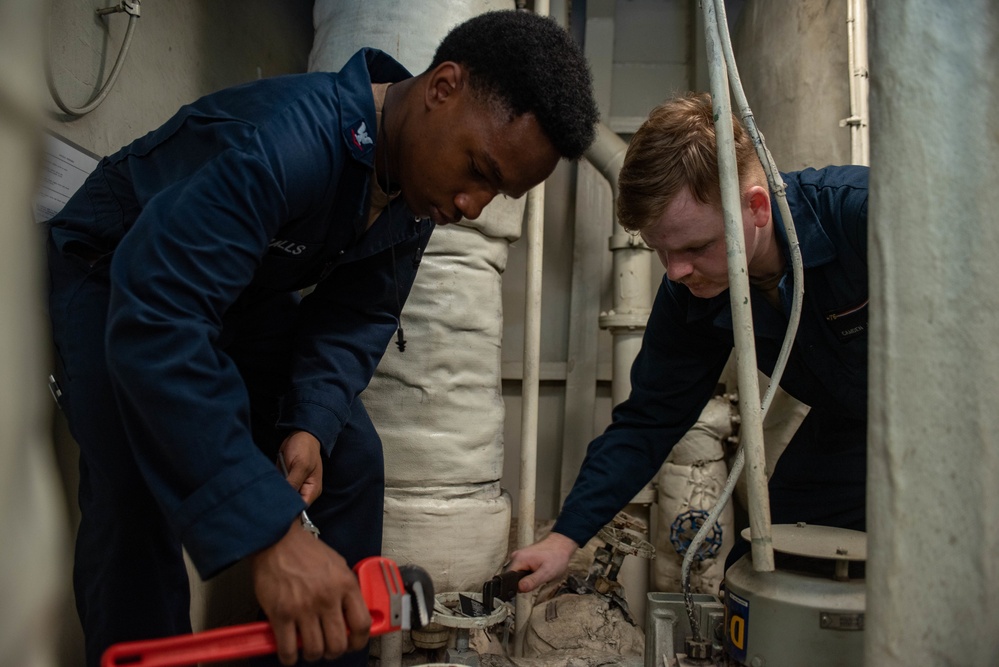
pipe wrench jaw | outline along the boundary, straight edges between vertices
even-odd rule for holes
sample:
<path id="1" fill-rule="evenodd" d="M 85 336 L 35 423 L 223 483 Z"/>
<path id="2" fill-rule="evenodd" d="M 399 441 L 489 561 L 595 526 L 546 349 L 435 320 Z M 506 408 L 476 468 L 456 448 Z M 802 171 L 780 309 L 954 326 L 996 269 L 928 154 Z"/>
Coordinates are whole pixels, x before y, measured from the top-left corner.
<path id="1" fill-rule="evenodd" d="M 433 601 L 433 585 L 428 573 L 424 569 L 414 565 L 398 566 L 391 560 L 381 557 L 370 557 L 359 562 L 354 568 L 372 619 L 371 636 L 377 636 L 399 630 L 418 629 L 429 622 Z"/>
<path id="2" fill-rule="evenodd" d="M 268 621 L 261 621 L 170 637 L 122 642 L 111 646 L 103 653 L 101 667 L 172 667 L 274 654 L 278 644 Z M 434 596 L 432 579 L 424 569 L 414 565 L 398 566 L 391 560 L 379 556 L 362 560 L 353 567 L 372 620 L 370 633 L 372 637 L 412 627 L 418 629 L 429 622 Z"/>
<path id="3" fill-rule="evenodd" d="M 424 589 L 424 576 L 429 582 L 429 575 L 420 568 L 422 572 L 422 576 L 418 578 L 414 578 L 412 582 L 408 587 L 412 592 L 411 595 L 412 601 L 407 606 L 407 612 L 411 609 L 414 613 L 411 626 L 405 629 L 420 629 L 430 623 L 433 594 L 432 582 L 428 583 L 428 591 Z"/>

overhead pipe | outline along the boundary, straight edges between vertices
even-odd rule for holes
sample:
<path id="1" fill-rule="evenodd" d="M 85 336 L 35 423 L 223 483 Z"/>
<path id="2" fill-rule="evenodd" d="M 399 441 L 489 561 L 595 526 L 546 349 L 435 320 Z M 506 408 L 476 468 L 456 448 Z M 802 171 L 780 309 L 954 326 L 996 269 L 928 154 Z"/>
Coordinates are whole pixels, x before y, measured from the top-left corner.
<path id="1" fill-rule="evenodd" d="M 593 143 L 585 152 L 585 157 L 607 180 L 611 188 L 613 201 L 617 201 L 619 190 L 619 174 L 627 152 L 628 144 L 616 133 L 603 123 L 598 123 L 596 137 Z"/>

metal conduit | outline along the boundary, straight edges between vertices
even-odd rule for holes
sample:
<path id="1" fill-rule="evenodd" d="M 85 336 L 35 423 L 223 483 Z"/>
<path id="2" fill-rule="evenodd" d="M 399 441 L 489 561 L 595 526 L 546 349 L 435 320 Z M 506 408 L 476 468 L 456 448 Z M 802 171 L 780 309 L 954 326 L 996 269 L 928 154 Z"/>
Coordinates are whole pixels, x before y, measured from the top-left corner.
<path id="1" fill-rule="evenodd" d="M 741 201 L 737 167 L 735 159 L 731 104 L 728 87 L 728 74 L 720 42 L 719 23 L 715 6 L 712 2 L 704 2 L 706 40 L 708 51 L 709 77 L 714 108 L 721 192 L 725 226 L 730 299 L 732 311 L 741 422 L 741 437 L 748 464 L 746 472 L 750 502 L 749 515 L 752 534 L 752 552 L 754 567 L 757 571 L 773 571 L 773 553 L 770 538 L 769 502 L 766 479 L 755 343 L 753 331 L 748 270 L 741 210 Z"/>
<path id="2" fill-rule="evenodd" d="M 801 252 L 780 174 L 757 126 L 742 87 L 733 52 L 723 0 L 704 3 L 705 34 L 708 51 L 709 76 L 716 115 L 719 162 L 728 247 L 730 290 L 735 337 L 742 428 L 748 430 L 736 457 L 721 496 L 689 546 L 684 557 L 681 575 L 682 588 L 694 639 L 699 641 L 700 635 L 690 592 L 690 568 L 693 558 L 730 497 L 749 453 L 751 464 L 747 475 L 753 567 L 757 572 L 772 572 L 774 568 L 763 436 L 763 420 L 779 385 L 798 329 L 804 286 Z M 790 318 L 784 340 L 766 393 L 757 411 L 755 401 L 759 393 L 756 370 L 756 349 L 752 326 L 752 312 L 749 307 L 749 277 L 746 268 L 742 225 L 729 211 L 740 211 L 738 177 L 733 158 L 731 115 L 731 105 L 728 95 L 728 82 L 738 103 L 740 115 L 752 139 L 764 168 L 771 191 L 775 194 L 788 240 L 794 285 Z M 734 197 L 732 190 L 733 177 L 735 182 Z"/>
<path id="3" fill-rule="evenodd" d="M 543 258 L 545 185 L 543 181 L 528 192 L 526 210 L 528 247 L 527 251 L 524 348 L 523 357 L 521 451 L 517 522 L 517 548 L 523 548 L 535 542 L 535 522 L 537 454 L 540 369 L 540 332 Z M 515 605 L 514 654 L 519 657 L 523 655 L 524 642 L 532 607 L 530 594 L 517 594 Z M 545 0 L 535 1 L 535 13 L 541 16 L 549 16 L 549 3 Z"/>

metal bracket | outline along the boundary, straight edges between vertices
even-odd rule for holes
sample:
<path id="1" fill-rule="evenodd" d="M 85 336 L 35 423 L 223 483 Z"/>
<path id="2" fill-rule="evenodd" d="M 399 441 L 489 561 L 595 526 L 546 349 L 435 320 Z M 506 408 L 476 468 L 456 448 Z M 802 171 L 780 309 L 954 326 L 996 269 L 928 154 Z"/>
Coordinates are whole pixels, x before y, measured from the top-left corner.
<path id="1" fill-rule="evenodd" d="M 123 12 L 127 14 L 138 18 L 140 15 L 140 0 L 121 0 L 117 5 L 96 9 L 96 15 L 101 16 L 110 14 Z"/>

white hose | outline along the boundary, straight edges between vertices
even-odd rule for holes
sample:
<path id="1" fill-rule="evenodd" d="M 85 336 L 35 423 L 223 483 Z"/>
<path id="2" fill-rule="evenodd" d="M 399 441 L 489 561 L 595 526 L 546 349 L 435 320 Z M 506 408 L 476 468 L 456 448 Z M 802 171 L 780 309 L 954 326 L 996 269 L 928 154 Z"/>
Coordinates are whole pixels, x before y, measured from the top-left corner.
<path id="1" fill-rule="evenodd" d="M 761 417 L 765 417 L 776 392 L 788 360 L 800 319 L 804 289 L 803 265 L 801 256 L 800 245 L 786 198 L 786 188 L 775 162 L 756 123 L 742 86 L 729 36 L 723 0 L 715 0 L 718 16 L 719 33 L 729 75 L 732 92 L 735 97 L 740 116 L 753 142 L 766 173 L 770 190 L 774 193 L 787 238 L 792 268 L 793 286 L 792 305 L 786 334 L 767 389 L 761 404 Z"/>
<path id="2" fill-rule="evenodd" d="M 136 24 L 139 17 L 138 13 L 130 13 L 125 36 L 114 65 L 108 78 L 95 97 L 84 106 L 75 108 L 64 103 L 57 90 L 50 64 L 46 58 L 45 72 L 47 85 L 53 100 L 62 111 L 71 116 L 80 117 L 96 109 L 106 98 L 117 79 L 124 64 Z"/>

